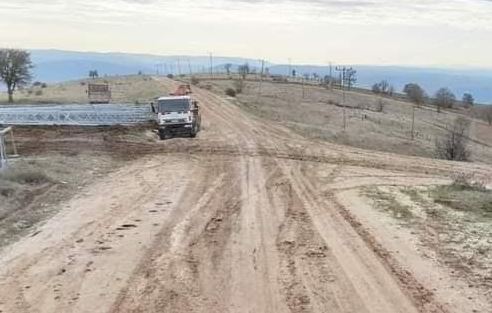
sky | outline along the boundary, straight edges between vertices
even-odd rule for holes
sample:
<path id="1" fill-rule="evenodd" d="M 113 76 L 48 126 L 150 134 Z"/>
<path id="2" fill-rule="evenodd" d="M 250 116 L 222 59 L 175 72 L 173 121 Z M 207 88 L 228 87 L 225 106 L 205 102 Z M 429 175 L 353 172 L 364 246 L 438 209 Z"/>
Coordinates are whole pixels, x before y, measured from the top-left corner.
<path id="1" fill-rule="evenodd" d="M 0 0 L 0 47 L 35 49 L 61 49 L 79 51 L 145 53 L 164 55 L 204 55 L 210 53 L 215 55 L 266 59 L 278 63 L 317 64 L 357 64 L 492 68 L 492 0 L 292 0 L 32 0 Z"/>

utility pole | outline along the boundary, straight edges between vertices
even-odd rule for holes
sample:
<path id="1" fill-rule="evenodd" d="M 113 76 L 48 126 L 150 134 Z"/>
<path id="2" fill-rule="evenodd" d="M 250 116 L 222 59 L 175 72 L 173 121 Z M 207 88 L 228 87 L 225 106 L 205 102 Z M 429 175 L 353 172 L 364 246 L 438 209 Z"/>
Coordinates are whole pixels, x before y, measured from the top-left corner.
<path id="1" fill-rule="evenodd" d="M 187 62 L 188 60 L 188 66 L 190 77 L 193 75 L 192 68 L 191 69 L 190 59 L 188 58 Z"/>
<path id="2" fill-rule="evenodd" d="M 306 98 L 305 97 L 305 78 L 303 75 L 302 80 L 302 99 Z"/>
<path id="3" fill-rule="evenodd" d="M 332 72 L 332 62 L 329 62 L 329 88 L 331 92 L 332 90 L 333 79 Z"/>
<path id="4" fill-rule="evenodd" d="M 288 71 L 288 75 L 286 76 L 290 77 L 292 73 L 292 71 L 291 58 L 288 58 L 288 62 L 289 66 L 288 65 L 289 70 Z"/>
<path id="5" fill-rule="evenodd" d="M 345 132 L 346 128 L 346 117 L 345 98 L 345 87 L 344 89 L 345 81 L 345 77 L 347 70 L 347 69 L 344 65 L 343 67 L 337 66 L 335 69 L 335 70 L 340 72 L 340 86 L 342 90 L 342 98 L 343 118 L 343 129 Z"/>
<path id="6" fill-rule="evenodd" d="M 178 56 L 177 60 L 178 72 L 179 76 L 181 76 L 181 70 L 180 59 Z"/>
<path id="7" fill-rule="evenodd" d="M 415 121 L 415 105 L 412 105 L 412 118 L 411 135 L 411 139 L 413 142 L 414 138 L 414 129 L 415 125 L 414 127 Z"/>
<path id="8" fill-rule="evenodd" d="M 264 69 L 264 61 L 262 58 L 261 63 L 261 68 L 259 84 L 259 88 L 258 92 L 257 99 L 260 97 L 261 93 L 262 84 Z"/>
<path id="9" fill-rule="evenodd" d="M 213 57 L 212 52 L 209 53 L 210 59 L 210 73 L 212 79 L 213 77 Z"/>

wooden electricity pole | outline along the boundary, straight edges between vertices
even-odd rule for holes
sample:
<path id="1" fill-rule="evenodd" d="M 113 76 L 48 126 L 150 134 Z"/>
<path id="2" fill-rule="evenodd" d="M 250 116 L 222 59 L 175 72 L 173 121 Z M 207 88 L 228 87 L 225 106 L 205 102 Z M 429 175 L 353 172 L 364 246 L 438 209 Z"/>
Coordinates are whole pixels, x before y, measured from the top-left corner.
<path id="1" fill-rule="evenodd" d="M 415 114 L 415 105 L 412 105 L 412 119 L 411 134 L 411 138 L 412 142 L 414 140 L 414 136 Z"/>
<path id="2" fill-rule="evenodd" d="M 344 84 L 345 86 L 346 73 L 348 69 L 345 66 L 341 67 L 337 66 L 335 69 L 335 70 L 340 72 L 340 85 L 342 92 L 342 97 L 343 117 L 343 130 L 345 131 L 347 126 L 346 119 L 345 97 L 345 91 Z"/>
<path id="3" fill-rule="evenodd" d="M 190 59 L 188 58 L 187 62 L 188 60 L 188 66 L 190 77 L 193 75 L 192 68 L 191 69 Z"/>
<path id="4" fill-rule="evenodd" d="M 263 77 L 264 71 L 264 61 L 262 58 L 261 63 L 261 69 L 259 83 L 259 88 L 258 90 L 257 99 L 259 98 L 261 94 L 262 84 Z"/>
<path id="5" fill-rule="evenodd" d="M 213 57 L 212 52 L 209 53 L 210 59 L 210 73 L 212 79 L 213 77 Z"/>
<path id="6" fill-rule="evenodd" d="M 302 97 L 304 100 L 305 96 L 305 79 L 306 78 L 302 77 Z"/>

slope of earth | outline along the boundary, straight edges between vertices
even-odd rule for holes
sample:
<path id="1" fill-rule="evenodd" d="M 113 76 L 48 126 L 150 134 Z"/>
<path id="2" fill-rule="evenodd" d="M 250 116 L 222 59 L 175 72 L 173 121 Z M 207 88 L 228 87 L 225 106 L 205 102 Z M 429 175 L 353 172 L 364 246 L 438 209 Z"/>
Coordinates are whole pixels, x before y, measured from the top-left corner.
<path id="1" fill-rule="evenodd" d="M 0 256 L 0 312 L 357 312 L 472 312 L 471 300 L 445 298 L 417 279 L 418 275 L 397 259 L 360 225 L 348 208 L 340 204 L 327 182 L 336 182 L 348 167 L 356 174 L 336 187 L 348 189 L 365 185 L 428 185 L 445 183 L 456 170 L 470 172 L 484 179 L 490 179 L 491 168 L 484 165 L 455 163 L 362 150 L 307 139 L 285 128 L 245 113 L 228 100 L 204 90 L 195 89 L 195 95 L 200 102 L 203 114 L 203 130 L 195 140 L 180 138 L 159 142 L 151 140 L 131 143 L 132 152 L 145 156 L 95 182 L 65 204 L 60 212 L 31 235 L 8 247 Z M 106 143 L 115 149 L 128 149 L 128 144 L 115 140 Z M 486 299 L 473 298 L 483 309 L 490 305 Z M 176 83 L 160 78 L 158 82 L 173 88 Z M 102 149 L 107 145 L 93 145 Z"/>
<path id="2" fill-rule="evenodd" d="M 109 84 L 111 91 L 113 103 L 144 103 L 146 104 L 156 97 L 168 94 L 171 91 L 167 89 L 167 85 L 153 79 L 149 76 L 143 75 L 134 75 L 132 76 L 124 76 L 79 80 L 56 84 L 48 84 L 45 88 L 41 85 L 28 87 L 18 91 L 14 95 L 14 99 L 16 103 L 25 104 L 37 104 L 41 103 L 56 104 L 54 103 L 67 104 L 74 103 L 83 104 L 88 103 L 87 86 L 90 82 L 99 84 L 104 83 Z M 6 92 L 0 92 L 0 103 L 6 103 L 8 98 Z"/>
<path id="3" fill-rule="evenodd" d="M 415 139 L 411 141 L 412 117 L 412 107 L 410 103 L 386 97 L 380 97 L 370 94 L 351 91 L 345 93 L 345 100 L 342 92 L 337 89 L 329 90 L 323 87 L 310 85 L 275 83 L 266 80 L 260 85 L 259 81 L 245 81 L 242 92 L 237 94 L 237 105 L 257 116 L 278 122 L 306 137 L 362 148 L 416 156 L 435 157 L 435 142 L 444 136 L 457 117 L 467 117 L 471 121 L 469 146 L 472 161 L 488 163 L 492 163 L 492 128 L 486 121 L 469 117 L 472 112 L 464 110 L 444 111 L 438 114 L 434 108 L 426 106 L 415 109 Z M 237 83 L 228 79 L 212 80 L 201 79 L 198 85 L 207 86 L 220 95 L 224 95 L 227 88 L 237 88 Z"/>

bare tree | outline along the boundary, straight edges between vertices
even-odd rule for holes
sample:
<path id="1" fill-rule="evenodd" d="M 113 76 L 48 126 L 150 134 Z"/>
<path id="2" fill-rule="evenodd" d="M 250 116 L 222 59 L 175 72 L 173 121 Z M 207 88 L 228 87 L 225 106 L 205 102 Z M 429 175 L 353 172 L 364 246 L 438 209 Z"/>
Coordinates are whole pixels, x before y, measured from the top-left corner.
<path id="1" fill-rule="evenodd" d="M 458 117 L 447 131 L 447 134 L 440 140 L 436 140 L 436 151 L 437 157 L 448 160 L 459 161 L 467 161 L 470 156 L 470 152 L 468 148 L 468 130 L 470 125 L 470 121 L 463 117 Z"/>
<path id="2" fill-rule="evenodd" d="M 33 67 L 30 57 L 30 53 L 24 50 L 10 49 L 0 49 L 0 81 L 3 81 L 7 85 L 8 99 L 9 103 L 13 103 L 13 94 L 17 87 L 21 87 L 29 83 L 32 78 L 31 71 Z"/>
<path id="3" fill-rule="evenodd" d="M 356 78 L 357 71 L 350 68 L 351 69 L 347 69 L 344 76 L 344 83 L 348 90 L 349 90 L 354 86 L 357 81 L 357 76 Z"/>
<path id="4" fill-rule="evenodd" d="M 98 72 L 97 70 L 93 70 L 89 71 L 89 77 L 93 79 L 97 78 L 99 77 Z"/>
<path id="5" fill-rule="evenodd" d="M 240 75 L 241 75 L 243 80 L 247 78 L 246 77 L 250 72 L 250 68 L 248 63 L 245 63 L 245 64 L 238 67 L 238 71 Z"/>
<path id="6" fill-rule="evenodd" d="M 403 90 L 403 92 L 407 95 L 408 99 L 417 105 L 417 106 L 421 106 L 425 101 L 426 95 L 425 91 L 417 84 L 413 83 L 408 83 L 410 84 L 406 84 Z"/>
<path id="7" fill-rule="evenodd" d="M 436 92 L 434 102 L 437 108 L 437 112 L 441 112 L 441 108 L 452 108 L 456 101 L 456 98 L 454 94 L 447 88 L 441 88 Z"/>
<path id="8" fill-rule="evenodd" d="M 371 89 L 373 93 L 378 94 L 382 93 L 381 92 L 380 83 L 377 83 L 373 84 Z"/>
<path id="9" fill-rule="evenodd" d="M 230 75 L 230 70 L 231 72 L 232 64 L 230 63 L 228 63 L 224 65 L 224 67 L 228 76 Z"/>
<path id="10" fill-rule="evenodd" d="M 466 107 L 468 108 L 473 106 L 474 104 L 474 100 L 473 96 L 469 93 L 464 93 L 463 96 L 462 101 L 465 106 Z"/>
<path id="11" fill-rule="evenodd" d="M 382 94 L 389 95 L 391 96 L 393 94 L 394 90 L 393 86 L 390 85 L 388 81 L 384 80 L 374 84 L 372 87 L 372 91 L 377 94 Z"/>

